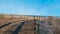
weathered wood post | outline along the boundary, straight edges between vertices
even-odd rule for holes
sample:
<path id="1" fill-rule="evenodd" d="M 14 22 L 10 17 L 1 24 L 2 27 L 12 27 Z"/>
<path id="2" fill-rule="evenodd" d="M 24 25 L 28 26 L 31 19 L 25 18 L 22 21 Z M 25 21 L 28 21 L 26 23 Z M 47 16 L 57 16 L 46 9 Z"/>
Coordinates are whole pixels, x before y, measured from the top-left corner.
<path id="1" fill-rule="evenodd" d="M 39 15 L 39 19 L 40 21 L 40 17 Z"/>
<path id="2" fill-rule="evenodd" d="M 48 16 L 48 22 L 51 26 L 52 24 L 51 25 L 52 20 L 52 16 Z"/>
<path id="3" fill-rule="evenodd" d="M 35 16 L 32 17 L 34 17 L 33 21 L 34 19 L 34 27 L 35 33 L 33 34 L 36 34 L 36 23 Z"/>
<path id="4" fill-rule="evenodd" d="M 26 16 L 27 18 L 28 20 L 28 16 Z"/>
<path id="5" fill-rule="evenodd" d="M 11 20 L 13 19 L 13 15 L 11 13 L 10 17 L 11 16 L 10 20 Z"/>
<path id="6" fill-rule="evenodd" d="M 39 17 L 39 22 L 40 20 L 40 15 Z"/>
<path id="7" fill-rule="evenodd" d="M 35 17 L 34 15 L 34 24 L 35 24 L 34 28 L 36 32 L 34 33 L 37 34 L 38 34 L 38 29 L 39 31 L 38 27 L 38 23 L 37 25 Z"/>
<path id="8" fill-rule="evenodd" d="M 39 31 L 40 24 L 37 24 L 37 34 L 40 34 L 40 29 Z"/>
<path id="9" fill-rule="evenodd" d="M 0 19 L 3 19 L 3 16 L 5 15 L 1 14 L 0 17 Z"/>

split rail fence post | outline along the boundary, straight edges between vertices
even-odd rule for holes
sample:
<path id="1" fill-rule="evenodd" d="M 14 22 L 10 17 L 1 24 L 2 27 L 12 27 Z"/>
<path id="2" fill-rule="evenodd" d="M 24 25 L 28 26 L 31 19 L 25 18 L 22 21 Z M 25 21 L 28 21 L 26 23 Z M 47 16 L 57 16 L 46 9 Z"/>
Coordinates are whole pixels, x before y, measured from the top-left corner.
<path id="1" fill-rule="evenodd" d="M 3 19 L 4 15 L 2 13 L 0 19 Z"/>
<path id="2" fill-rule="evenodd" d="M 35 17 L 36 16 L 32 16 L 34 17 L 33 21 L 34 20 L 35 27 L 34 25 L 35 34 L 37 34 L 37 25 Z"/>

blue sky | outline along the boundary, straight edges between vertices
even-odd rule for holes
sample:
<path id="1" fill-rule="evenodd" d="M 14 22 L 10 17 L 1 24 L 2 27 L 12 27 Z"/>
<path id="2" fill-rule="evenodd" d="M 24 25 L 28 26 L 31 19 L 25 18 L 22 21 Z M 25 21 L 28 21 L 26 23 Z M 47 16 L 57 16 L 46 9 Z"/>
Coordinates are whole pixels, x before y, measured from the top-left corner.
<path id="1" fill-rule="evenodd" d="M 42 16 L 40 15 L 45 16 L 60 16 L 60 0 L 0 0 L 0 14 L 16 14 L 29 15 L 37 15 Z"/>

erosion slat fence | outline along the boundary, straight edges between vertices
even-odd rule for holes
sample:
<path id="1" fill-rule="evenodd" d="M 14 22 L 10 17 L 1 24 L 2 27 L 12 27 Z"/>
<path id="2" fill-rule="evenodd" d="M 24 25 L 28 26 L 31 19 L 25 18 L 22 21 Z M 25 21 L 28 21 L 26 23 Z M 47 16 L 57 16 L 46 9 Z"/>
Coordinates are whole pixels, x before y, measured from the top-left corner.
<path id="1" fill-rule="evenodd" d="M 36 20 L 46 22 L 50 24 L 48 25 L 53 25 L 56 30 L 56 34 L 57 32 L 59 34 L 60 30 L 60 16 L 54 16 L 56 17 L 52 16 L 38 16 L 26 15 L 6 15 L 0 14 L 0 21 L 3 19 L 14 20 L 12 19 L 17 20 L 34 20 L 34 23 L 36 23 Z M 36 30 L 40 29 L 38 28 L 39 26 L 39 24 L 37 25 L 38 24 L 34 24 L 38 27 L 37 28 Z M 37 34 L 37 32 L 35 33 Z M 1 23 L 0 22 L 0 24 L 1 24 Z"/>

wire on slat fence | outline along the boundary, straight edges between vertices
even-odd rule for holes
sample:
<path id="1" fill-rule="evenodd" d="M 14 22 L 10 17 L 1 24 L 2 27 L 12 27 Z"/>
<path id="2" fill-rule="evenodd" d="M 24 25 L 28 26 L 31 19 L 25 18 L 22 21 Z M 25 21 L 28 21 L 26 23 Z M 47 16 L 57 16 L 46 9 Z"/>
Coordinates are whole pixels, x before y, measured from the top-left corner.
<path id="1" fill-rule="evenodd" d="M 8 16 L 0 15 L 0 19 L 5 19 L 3 18 L 8 19 L 6 18 L 11 19 L 23 19 L 27 20 L 30 19 L 34 20 L 35 23 L 36 21 L 37 20 L 47 22 L 50 24 L 48 25 L 52 25 L 58 30 L 56 31 L 60 30 L 60 17 L 58 16 L 55 17 L 51 16 L 32 16 L 20 15 L 16 16 L 18 15 L 12 15 Z M 38 26 L 38 25 L 37 24 L 37 26 Z"/>

